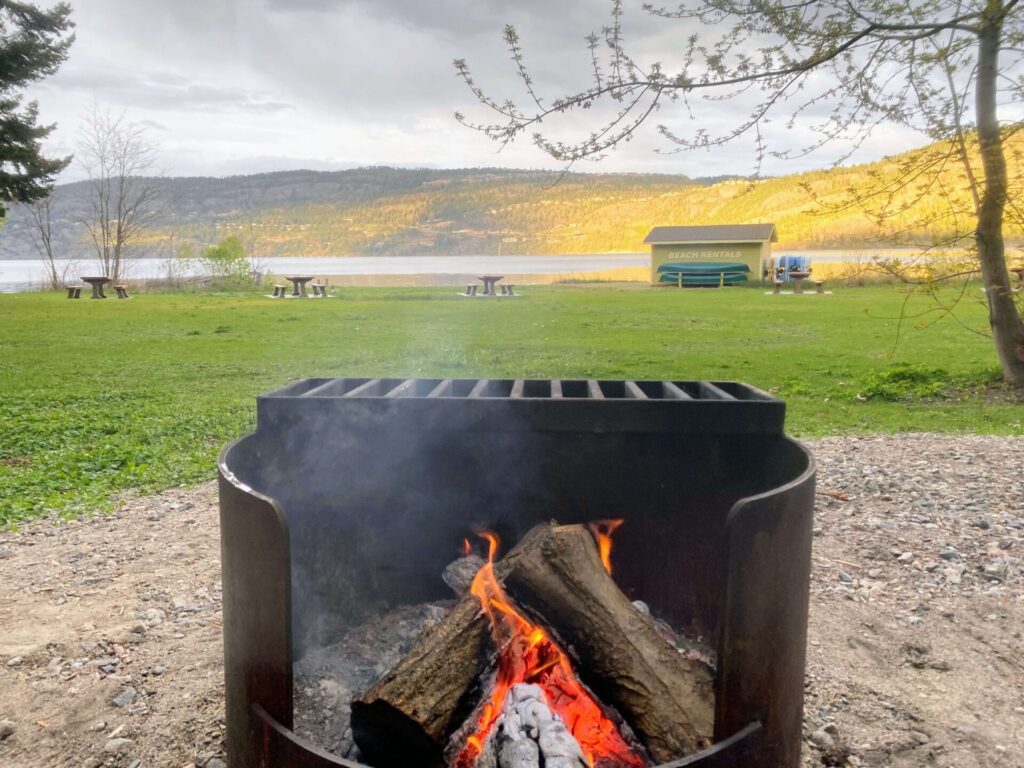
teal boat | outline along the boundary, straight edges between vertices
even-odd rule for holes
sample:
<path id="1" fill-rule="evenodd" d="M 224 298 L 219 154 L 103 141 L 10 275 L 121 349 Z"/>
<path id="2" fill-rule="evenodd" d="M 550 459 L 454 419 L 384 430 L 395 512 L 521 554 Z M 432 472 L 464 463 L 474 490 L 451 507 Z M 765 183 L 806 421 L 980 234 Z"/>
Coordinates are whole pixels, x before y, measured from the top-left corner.
<path id="1" fill-rule="evenodd" d="M 744 284 L 747 280 L 747 275 L 734 273 L 728 274 L 715 274 L 701 273 L 691 274 L 676 272 L 667 272 L 660 275 L 659 282 L 664 284 L 679 285 L 681 280 L 683 286 L 711 286 Z"/>
<path id="2" fill-rule="evenodd" d="M 666 263 L 659 266 L 656 272 L 663 273 L 668 272 L 685 274 L 692 273 L 713 274 L 742 272 L 749 273 L 749 266 L 744 263 L 706 262 L 686 262 L 682 263 Z"/>

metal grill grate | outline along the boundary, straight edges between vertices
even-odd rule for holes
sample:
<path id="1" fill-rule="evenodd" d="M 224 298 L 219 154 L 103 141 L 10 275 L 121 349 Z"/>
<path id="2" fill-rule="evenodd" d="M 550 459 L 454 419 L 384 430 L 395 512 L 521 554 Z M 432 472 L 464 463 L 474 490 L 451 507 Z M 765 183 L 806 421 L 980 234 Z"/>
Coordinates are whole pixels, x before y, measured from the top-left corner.
<path id="1" fill-rule="evenodd" d="M 573 379 L 408 379 L 386 378 L 338 378 L 334 379 L 308 379 L 294 383 L 265 395 L 271 398 L 340 398 L 351 399 L 374 398 L 463 398 L 467 399 L 614 400 L 736 401 L 757 401 L 781 403 L 778 399 L 752 386 L 735 382 L 689 381 L 656 381 Z"/>

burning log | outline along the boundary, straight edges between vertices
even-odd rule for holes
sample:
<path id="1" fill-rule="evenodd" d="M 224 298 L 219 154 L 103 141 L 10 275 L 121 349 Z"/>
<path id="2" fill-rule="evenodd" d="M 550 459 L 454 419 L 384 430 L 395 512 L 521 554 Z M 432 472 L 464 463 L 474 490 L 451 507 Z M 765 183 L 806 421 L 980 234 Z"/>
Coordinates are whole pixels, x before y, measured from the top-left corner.
<path id="1" fill-rule="evenodd" d="M 471 712 L 479 697 L 477 689 L 482 670 L 491 664 L 495 653 L 490 641 L 488 621 L 475 597 L 467 594 L 444 619 L 424 634 L 407 655 L 362 696 L 352 701 L 351 718 L 354 739 L 366 761 L 380 768 L 404 768 L 410 765 L 440 766 L 443 762 L 443 748 L 449 736 Z"/>
<path id="2" fill-rule="evenodd" d="M 477 768 L 588 768 L 588 764 L 579 745 L 570 733 L 562 719 L 548 707 L 541 687 L 521 684 L 511 688 L 506 696 L 502 711 L 477 761 Z"/>
<path id="3" fill-rule="evenodd" d="M 352 733 L 365 761 L 383 768 L 444 764 L 444 748 L 452 733 L 477 729 L 454 763 L 482 768 L 527 768 L 534 753 L 521 735 L 524 728 L 532 732 L 544 716 L 522 696 L 508 703 L 514 689 L 550 688 L 546 706 L 566 708 L 573 727 L 577 746 L 591 762 L 600 751 L 616 766 L 639 766 L 644 762 L 589 697 L 587 685 L 602 703 L 615 707 L 659 763 L 699 750 L 711 735 L 713 719 L 712 679 L 708 668 L 683 656 L 658 634 L 649 618 L 636 609 L 610 578 L 590 532 L 583 526 L 542 525 L 532 529 L 504 559 L 481 570 L 487 584 L 477 584 L 440 623 L 424 634 L 409 654 L 352 704 Z M 501 585 L 541 626 L 529 624 L 506 600 Z M 552 747 L 550 762 L 542 746 L 535 755 L 543 766 L 564 765 L 553 760 L 561 747 Z M 574 677 L 573 665 L 542 628 L 549 628 L 576 661 Z M 495 691 L 481 691 L 481 678 L 496 682 Z M 509 725 L 495 731 L 502 716 Z M 476 723 L 464 723 L 475 711 Z M 485 692 L 494 700 L 483 702 Z"/>
<path id="4" fill-rule="evenodd" d="M 576 672 L 601 701 L 617 709 L 638 735 L 657 762 L 667 762 L 705 747 L 713 733 L 714 707 L 712 675 L 705 665 L 683 656 L 660 636 L 649 618 L 641 613 L 615 584 L 603 565 L 591 534 L 584 526 L 541 525 L 533 529 L 503 561 L 505 590 L 529 613 L 535 616 L 560 639 L 576 661 Z"/>

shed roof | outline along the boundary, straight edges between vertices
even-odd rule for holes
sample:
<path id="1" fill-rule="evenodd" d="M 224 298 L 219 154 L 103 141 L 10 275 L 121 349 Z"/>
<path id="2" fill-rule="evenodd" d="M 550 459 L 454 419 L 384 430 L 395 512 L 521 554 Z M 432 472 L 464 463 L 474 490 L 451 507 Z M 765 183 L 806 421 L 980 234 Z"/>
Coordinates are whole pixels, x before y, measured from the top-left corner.
<path id="1" fill-rule="evenodd" d="M 644 240 L 645 244 L 725 241 L 726 242 L 778 241 L 775 225 L 771 223 L 759 224 L 723 225 L 685 226 L 666 226 L 653 228 Z"/>

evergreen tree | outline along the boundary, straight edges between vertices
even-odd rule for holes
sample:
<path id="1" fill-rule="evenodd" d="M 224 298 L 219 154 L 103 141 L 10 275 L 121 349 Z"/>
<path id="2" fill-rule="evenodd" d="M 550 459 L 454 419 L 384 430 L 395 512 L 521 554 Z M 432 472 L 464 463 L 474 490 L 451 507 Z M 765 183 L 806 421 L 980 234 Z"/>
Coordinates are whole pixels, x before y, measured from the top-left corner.
<path id="1" fill-rule="evenodd" d="M 62 2 L 47 11 L 29 3 L 0 0 L 0 218 L 5 214 L 4 203 L 17 202 L 29 203 L 48 196 L 56 175 L 67 166 L 71 158 L 47 158 L 42 153 L 41 143 L 56 126 L 38 124 L 38 108 L 35 101 L 22 106 L 20 90 L 29 84 L 55 72 L 66 58 L 74 37 L 70 32 L 74 25 L 70 18 L 71 7 Z"/>

